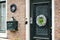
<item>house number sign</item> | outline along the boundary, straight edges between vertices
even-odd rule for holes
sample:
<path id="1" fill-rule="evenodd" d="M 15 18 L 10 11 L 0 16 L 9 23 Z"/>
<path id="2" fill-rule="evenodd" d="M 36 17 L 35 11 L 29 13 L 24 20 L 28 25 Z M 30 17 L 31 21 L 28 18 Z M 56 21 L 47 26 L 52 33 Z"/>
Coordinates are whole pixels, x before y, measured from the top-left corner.
<path id="1" fill-rule="evenodd" d="M 36 21 L 37 25 L 42 26 L 46 25 L 46 21 L 47 21 L 45 16 L 43 15 L 39 15 L 38 17 L 37 15 Z"/>

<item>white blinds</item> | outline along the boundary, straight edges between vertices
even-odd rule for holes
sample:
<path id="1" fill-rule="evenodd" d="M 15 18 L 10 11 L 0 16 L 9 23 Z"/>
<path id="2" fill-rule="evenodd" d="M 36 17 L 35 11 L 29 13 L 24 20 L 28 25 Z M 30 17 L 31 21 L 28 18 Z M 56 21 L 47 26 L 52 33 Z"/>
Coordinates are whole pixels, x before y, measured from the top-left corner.
<path id="1" fill-rule="evenodd" d="M 5 3 L 1 3 L 0 6 L 0 32 L 5 32 L 6 26 L 6 8 Z"/>

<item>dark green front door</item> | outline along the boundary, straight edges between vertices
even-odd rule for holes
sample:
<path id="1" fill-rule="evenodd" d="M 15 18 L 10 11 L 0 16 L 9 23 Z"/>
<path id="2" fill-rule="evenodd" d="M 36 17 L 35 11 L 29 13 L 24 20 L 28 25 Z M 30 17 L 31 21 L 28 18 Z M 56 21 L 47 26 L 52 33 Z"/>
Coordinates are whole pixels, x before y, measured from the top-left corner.
<path id="1" fill-rule="evenodd" d="M 31 0 L 30 3 L 30 40 L 52 40 L 51 31 L 52 23 L 52 19 L 51 6 L 51 0 L 46 1 L 48 0 Z"/>

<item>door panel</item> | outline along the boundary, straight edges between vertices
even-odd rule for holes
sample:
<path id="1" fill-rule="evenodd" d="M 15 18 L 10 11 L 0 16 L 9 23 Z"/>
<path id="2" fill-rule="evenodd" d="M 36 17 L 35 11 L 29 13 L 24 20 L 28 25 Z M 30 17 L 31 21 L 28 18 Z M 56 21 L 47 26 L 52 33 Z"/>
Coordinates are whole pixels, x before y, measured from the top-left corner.
<path id="1" fill-rule="evenodd" d="M 30 23 L 30 40 L 51 40 L 51 27 L 52 25 L 51 24 L 52 24 L 52 21 L 51 20 L 52 18 L 51 17 L 52 15 L 51 15 L 51 6 L 50 3 L 42 3 L 41 5 L 40 3 L 34 4 L 33 2 L 31 5 L 32 5 L 31 10 L 30 10 L 31 14 L 30 14 L 30 17 L 32 20 L 31 21 L 32 23 Z M 44 21 L 42 22 L 43 24 L 39 24 L 39 22 L 42 23 L 40 21 L 37 23 L 38 20 L 37 18 L 39 17 L 40 18 L 39 20 L 41 20 L 41 18 L 44 18 L 42 19 Z M 45 19 L 47 19 L 45 20 Z M 42 17 L 41 16 L 42 16 Z M 41 18 L 40 17 L 41 17 Z M 46 22 L 46 23 L 45 23 Z"/>
<path id="2" fill-rule="evenodd" d="M 40 6 L 40 5 L 36 7 L 35 5 L 36 9 L 36 17 L 40 15 L 44 15 L 44 16 L 48 17 L 48 6 L 46 5 L 42 5 Z M 40 26 L 36 24 L 36 35 L 48 35 L 47 23 L 45 26 L 41 26 L 40 28 Z M 47 17 L 46 19 L 48 19 Z M 44 27 L 44 28 L 43 29 L 43 27 Z"/>

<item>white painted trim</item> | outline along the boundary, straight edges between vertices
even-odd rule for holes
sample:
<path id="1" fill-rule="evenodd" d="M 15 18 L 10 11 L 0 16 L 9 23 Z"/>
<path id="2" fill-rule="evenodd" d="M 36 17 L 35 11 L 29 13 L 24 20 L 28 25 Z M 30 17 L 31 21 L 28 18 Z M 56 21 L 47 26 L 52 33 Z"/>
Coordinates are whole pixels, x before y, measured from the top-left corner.
<path id="1" fill-rule="evenodd" d="M 29 22 L 30 14 L 30 0 L 26 0 L 26 19 L 27 17 L 26 21 L 28 21 L 28 24 L 26 24 L 26 40 L 30 40 L 30 26 Z"/>
<path id="2" fill-rule="evenodd" d="M 7 40 L 9 39 L 0 38 L 0 40 Z"/>
<path id="3" fill-rule="evenodd" d="M 55 35 L 54 30 L 54 26 L 55 28 L 54 23 L 54 6 L 55 8 L 54 4 L 54 0 L 52 0 L 52 40 L 56 40 L 54 38 L 54 33 Z"/>
<path id="4" fill-rule="evenodd" d="M 4 33 L 0 33 L 0 37 L 2 38 L 6 38 L 7 36 L 6 35 L 8 34 Z"/>

